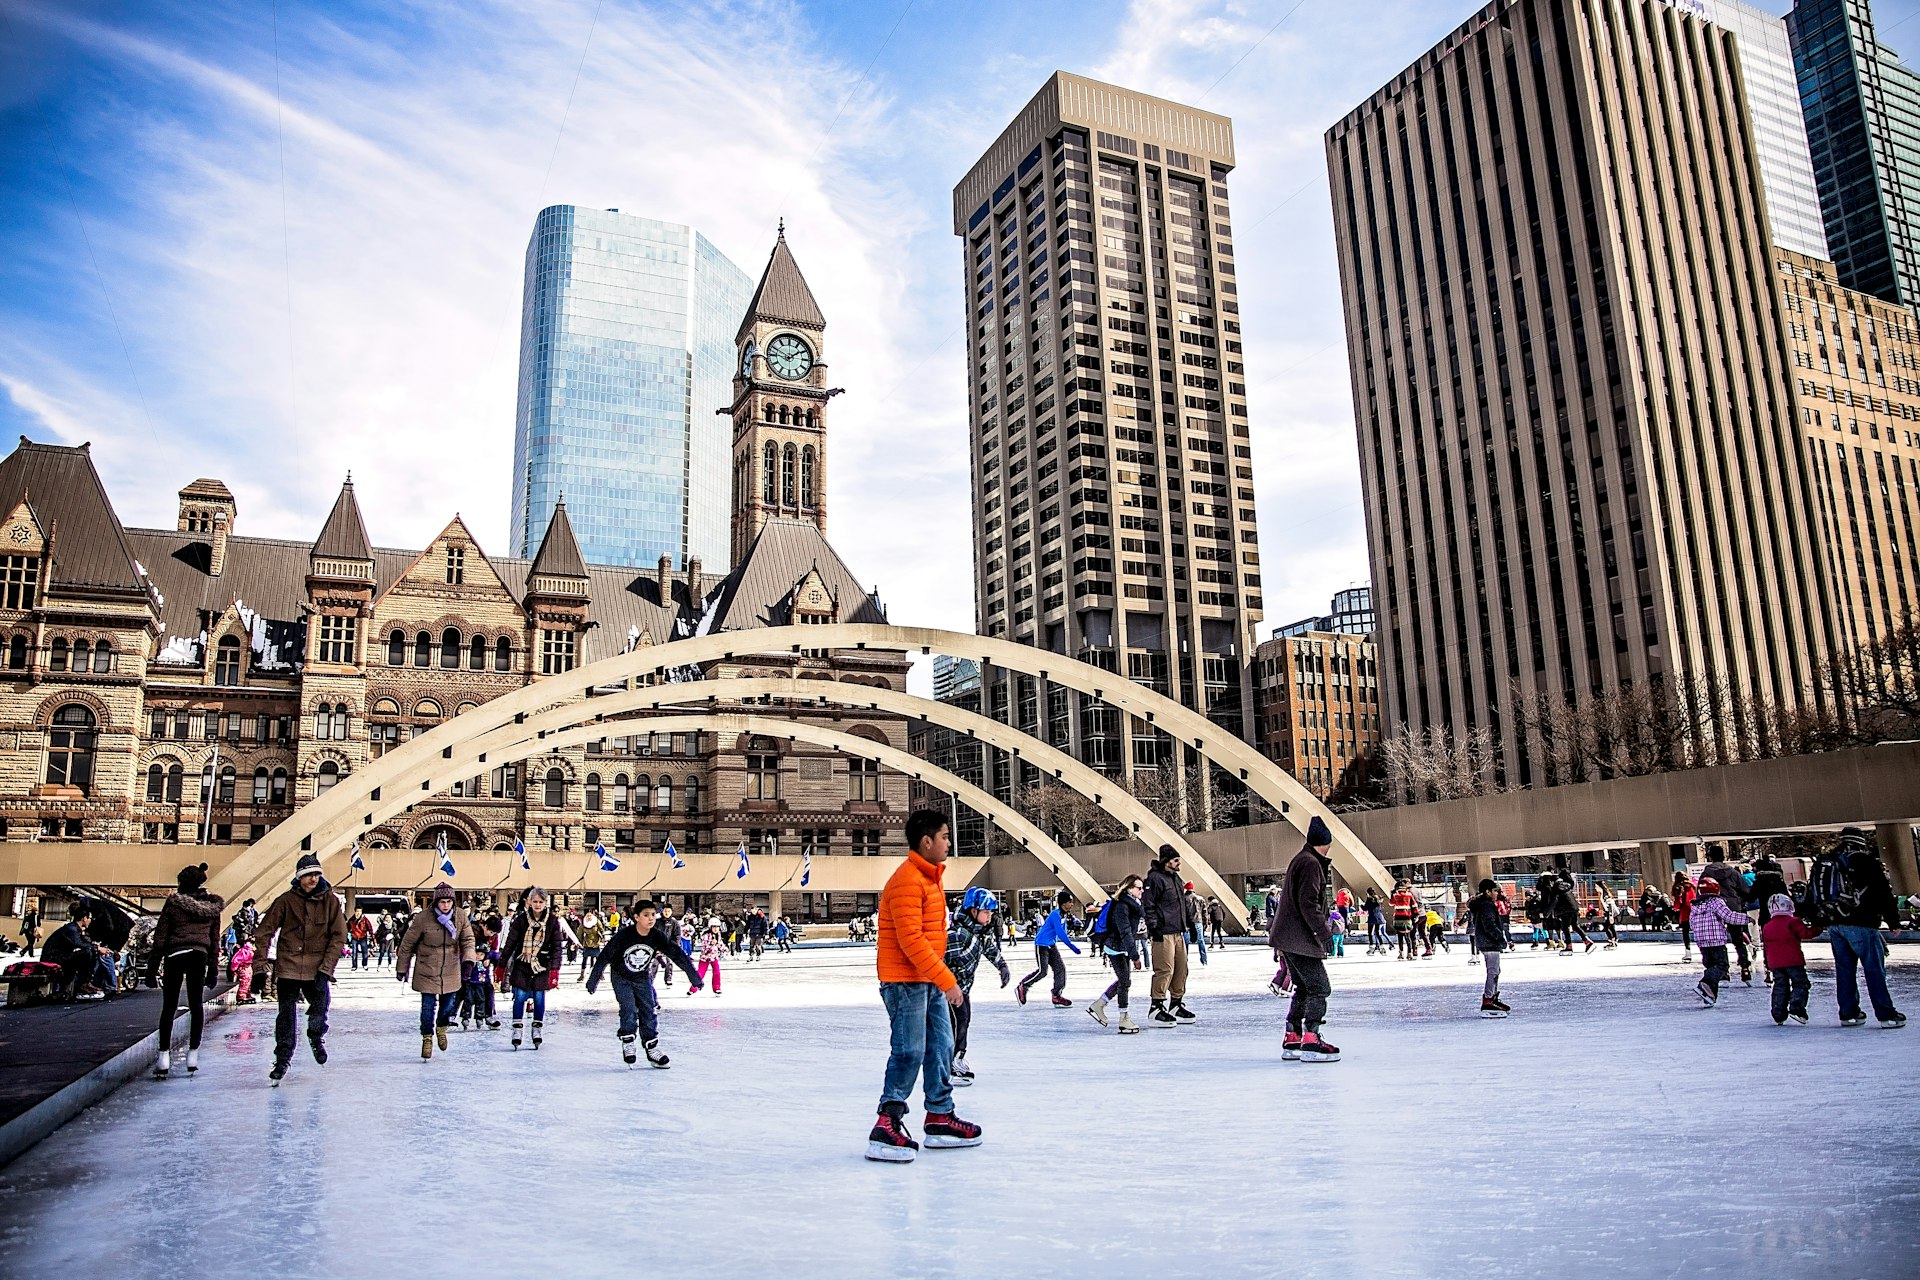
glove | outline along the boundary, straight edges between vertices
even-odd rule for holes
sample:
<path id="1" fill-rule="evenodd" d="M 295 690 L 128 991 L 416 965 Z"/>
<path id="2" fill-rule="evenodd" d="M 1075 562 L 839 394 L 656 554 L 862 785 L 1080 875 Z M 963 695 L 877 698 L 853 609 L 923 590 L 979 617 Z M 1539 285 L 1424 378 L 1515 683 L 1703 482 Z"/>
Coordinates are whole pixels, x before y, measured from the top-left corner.
<path id="1" fill-rule="evenodd" d="M 1011 978 L 1009 968 L 1004 962 L 998 966 L 998 971 L 1000 979 L 1000 985 L 1002 989 L 1009 985 Z"/>
<path id="2" fill-rule="evenodd" d="M 586 984 L 585 990 L 588 995 L 595 994 L 597 988 L 597 984 L 591 981 Z"/>
<path id="3" fill-rule="evenodd" d="M 396 980 L 403 983 L 407 980 L 407 973 L 403 970 L 396 970 Z"/>

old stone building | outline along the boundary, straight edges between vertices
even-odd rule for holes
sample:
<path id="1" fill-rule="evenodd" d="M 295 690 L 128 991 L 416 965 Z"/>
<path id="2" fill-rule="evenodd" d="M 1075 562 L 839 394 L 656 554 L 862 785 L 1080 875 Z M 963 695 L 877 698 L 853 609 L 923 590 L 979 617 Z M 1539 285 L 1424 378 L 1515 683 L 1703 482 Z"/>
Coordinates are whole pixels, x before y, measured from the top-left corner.
<path id="1" fill-rule="evenodd" d="M 826 322 L 781 235 L 739 332 L 733 414 L 735 569 L 708 579 L 698 559 L 648 572 L 585 563 L 561 502 L 532 561 L 488 556 L 458 515 L 422 550 L 375 548 L 350 477 L 312 543 L 241 536 L 238 503 L 224 483 L 202 478 L 180 490 L 175 528 L 124 528 L 87 450 L 23 441 L 0 465 L 0 507 L 6 515 L 0 614 L 7 677 L 0 689 L 0 838 L 198 844 L 252 841 L 314 796 L 433 725 L 508 691 L 613 654 L 694 634 L 810 622 L 886 620 L 877 596 L 861 586 L 825 538 Z M 369 847 L 501 848 L 659 850 L 670 837 L 680 851 L 875 854 L 898 844 L 907 794 L 901 777 L 834 752 L 779 740 L 663 732 L 618 734 L 615 720 L 603 740 L 542 755 L 462 782 L 368 833 Z M 810 650 L 715 663 L 708 676 L 791 675 L 904 688 L 907 663 L 897 654 Z M 812 710 L 843 729 L 905 749 L 905 724 L 887 716 Z"/>

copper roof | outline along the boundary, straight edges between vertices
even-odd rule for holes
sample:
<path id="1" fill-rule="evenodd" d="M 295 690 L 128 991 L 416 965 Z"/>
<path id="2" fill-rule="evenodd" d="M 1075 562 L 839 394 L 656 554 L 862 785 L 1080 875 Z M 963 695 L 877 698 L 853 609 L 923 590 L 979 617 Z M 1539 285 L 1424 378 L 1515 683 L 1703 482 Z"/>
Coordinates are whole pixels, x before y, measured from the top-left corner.
<path id="1" fill-rule="evenodd" d="M 757 320 L 765 319 L 817 330 L 825 328 L 825 319 L 785 240 L 782 228 L 735 339 L 747 332 Z"/>

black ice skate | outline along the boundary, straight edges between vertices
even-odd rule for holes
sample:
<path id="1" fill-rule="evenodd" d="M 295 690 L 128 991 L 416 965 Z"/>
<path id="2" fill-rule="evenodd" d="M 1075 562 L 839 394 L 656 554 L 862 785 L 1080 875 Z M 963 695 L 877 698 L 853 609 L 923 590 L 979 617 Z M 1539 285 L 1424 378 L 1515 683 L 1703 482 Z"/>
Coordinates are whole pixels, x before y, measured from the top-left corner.
<path id="1" fill-rule="evenodd" d="M 670 1065 L 670 1058 L 658 1048 L 658 1040 L 648 1040 L 642 1045 L 649 1064 L 657 1069 L 668 1069 Z"/>
<path id="2" fill-rule="evenodd" d="M 879 1114 L 869 1136 L 869 1144 L 865 1155 L 866 1159 L 881 1162 L 904 1163 L 914 1161 L 920 1145 L 912 1139 L 904 1124 L 904 1107 L 897 1104 L 888 1104 L 890 1108 L 899 1108 L 899 1115 L 890 1109 Z"/>
<path id="3" fill-rule="evenodd" d="M 983 1140 L 981 1127 L 963 1120 L 950 1112 L 946 1113 L 929 1113 L 926 1117 L 924 1126 L 925 1142 L 928 1149 L 957 1148 L 979 1146 Z"/>
<path id="4" fill-rule="evenodd" d="M 1508 1011 L 1496 1000 L 1490 997 L 1483 997 L 1480 1007 L 1481 1016 L 1485 1018 L 1503 1018 L 1508 1016 Z"/>
<path id="5" fill-rule="evenodd" d="M 620 1038 L 622 1058 L 626 1065 L 631 1068 L 636 1064 L 635 1036 L 631 1035 L 621 1035 Z"/>

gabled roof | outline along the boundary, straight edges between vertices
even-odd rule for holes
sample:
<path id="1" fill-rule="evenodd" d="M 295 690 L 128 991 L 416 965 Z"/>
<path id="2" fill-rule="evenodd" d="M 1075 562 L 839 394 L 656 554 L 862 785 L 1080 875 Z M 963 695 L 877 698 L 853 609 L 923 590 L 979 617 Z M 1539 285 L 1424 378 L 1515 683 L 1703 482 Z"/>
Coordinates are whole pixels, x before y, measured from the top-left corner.
<path id="1" fill-rule="evenodd" d="M 51 534 L 49 581 L 53 587 L 98 588 L 144 591 L 132 549 L 93 464 L 87 445 L 68 447 L 35 443 L 22 436 L 18 448 L 0 462 L 0 509 L 9 512 L 26 500 L 41 528 Z"/>
<path id="2" fill-rule="evenodd" d="M 319 537 L 311 547 L 311 557 L 341 560 L 373 560 L 373 551 L 354 491 L 350 475 L 346 480 Z"/>
<path id="3" fill-rule="evenodd" d="M 768 262 L 736 336 L 736 340 L 747 332 L 758 319 L 783 322 L 806 328 L 824 329 L 825 319 L 785 240 L 783 224 Z"/>
<path id="4" fill-rule="evenodd" d="M 532 574 L 540 576 L 587 577 L 587 569 L 567 515 L 564 500 L 562 498 L 556 505 L 531 569 Z"/>
<path id="5" fill-rule="evenodd" d="M 810 520 L 774 519 L 764 525 L 742 560 L 722 582 L 708 631 L 737 630 L 789 624 L 794 593 L 815 571 L 837 603 L 837 621 L 883 623 L 887 620 L 876 599 L 861 585 L 817 527 Z"/>

